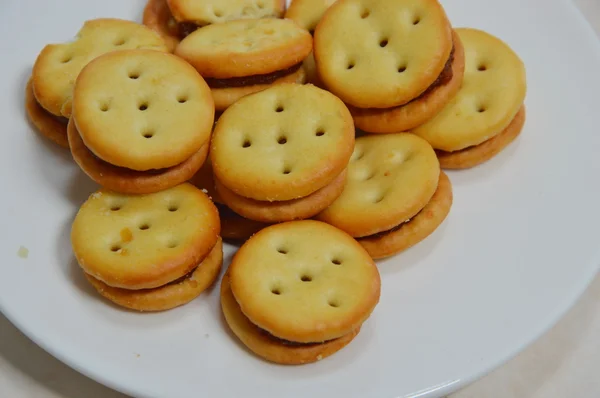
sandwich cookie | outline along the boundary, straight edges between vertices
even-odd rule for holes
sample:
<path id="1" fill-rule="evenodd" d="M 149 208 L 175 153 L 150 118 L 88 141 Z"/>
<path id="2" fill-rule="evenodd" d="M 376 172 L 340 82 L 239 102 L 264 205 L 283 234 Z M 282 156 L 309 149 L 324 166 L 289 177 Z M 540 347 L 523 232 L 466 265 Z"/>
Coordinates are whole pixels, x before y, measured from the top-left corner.
<path id="1" fill-rule="evenodd" d="M 214 116 L 214 106 L 210 90 L 204 80 L 193 67 L 172 54 L 148 50 L 129 50 L 109 53 L 97 58 L 86 66 L 79 75 L 74 90 L 72 125 L 69 137 L 74 158 L 83 170 L 95 181 L 113 190 L 125 193 L 151 193 L 174 186 L 192 177 L 202 165 L 206 159 Z"/>
<path id="2" fill-rule="evenodd" d="M 336 0 L 293 0 L 285 14 L 285 19 L 291 19 L 313 36 L 317 25 L 323 15 L 327 10 Z M 313 53 L 311 53 L 304 62 L 303 66 L 306 72 L 306 81 L 320 87 L 324 87 L 320 79 L 319 80 Z"/>
<path id="3" fill-rule="evenodd" d="M 347 166 L 354 147 L 354 129 L 351 115 L 343 103 L 331 93 L 311 85 L 282 84 L 243 98 L 226 110 L 217 122 L 211 143 L 210 155 L 215 179 L 215 186 L 221 200 L 235 212 L 246 218 L 266 223 L 272 223 L 312 217 L 330 205 L 341 193 L 345 184 Z"/>
<path id="4" fill-rule="evenodd" d="M 285 83 L 302 83 L 306 80 L 302 63 L 310 53 L 312 48 L 312 40 L 310 34 L 290 20 L 266 18 L 240 20 L 211 25 L 196 31 L 185 38 L 176 48 L 175 54 L 189 62 L 206 80 L 212 91 L 216 109 L 222 111 L 243 96 L 263 90 L 274 85 Z"/>
<path id="5" fill-rule="evenodd" d="M 173 305 L 178 305 L 196 296 L 217 276 L 220 266 L 219 221 L 217 209 L 204 193 L 190 184 L 185 183 L 158 193 L 143 195 L 125 195 L 102 189 L 92 194 L 79 210 L 73 223 L 71 233 L 72 248 L 79 265 L 92 279 L 90 279 L 102 294 L 119 304 L 141 310 L 164 309 Z M 124 292 L 117 289 L 136 290 L 136 294 Z"/>
<path id="6" fill-rule="evenodd" d="M 407 131 L 417 127 L 429 120 L 442 110 L 456 94 L 460 88 L 463 80 L 465 63 L 464 49 L 458 35 L 454 31 L 453 36 L 453 52 L 444 70 L 436 82 L 418 97 L 403 105 L 386 109 L 349 107 L 357 127 L 364 131 L 372 133 L 391 133 Z"/>
<path id="7" fill-rule="evenodd" d="M 339 0 L 330 7 L 317 26 L 314 37 L 314 54 L 319 75 L 326 87 L 345 102 L 357 108 L 390 108 L 405 104 L 417 98 L 438 81 L 443 80 L 453 51 L 452 29 L 445 12 L 438 0 Z"/>
<path id="8" fill-rule="evenodd" d="M 74 83 L 81 70 L 93 59 L 103 54 L 114 51 L 139 48 L 160 51 L 167 51 L 164 41 L 152 30 L 142 25 L 129 21 L 118 19 L 103 18 L 86 21 L 73 41 L 67 43 L 46 45 L 37 57 L 33 67 L 31 79 L 26 88 L 26 107 L 28 116 L 43 135 L 63 146 L 67 145 L 67 122 L 71 115 L 73 89 Z"/>
<path id="9" fill-rule="evenodd" d="M 456 95 L 441 112 L 428 122 L 411 131 L 424 138 L 437 150 L 441 166 L 450 169 L 463 169 L 478 165 L 492 158 L 512 142 L 520 133 L 525 122 L 526 71 L 523 62 L 509 46 L 498 38 L 480 30 L 467 28 L 461 28 L 456 30 L 465 48 L 465 70 L 463 84 Z"/>
<path id="10" fill-rule="evenodd" d="M 380 276 L 375 264 L 366 251 L 351 237 L 333 226 L 313 220 L 304 220 L 278 224 L 261 230 L 244 243 L 235 256 L 221 287 L 221 304 L 226 321 L 235 335 L 253 352 L 269 361 L 285 364 L 298 364 L 314 362 L 333 354 L 348 344 L 356 335 L 363 324 L 371 315 L 379 300 L 380 294 Z"/>
<path id="11" fill-rule="evenodd" d="M 326 222 L 348 233 L 360 242 L 374 259 L 398 253 L 426 238 L 440 225 L 449 212 L 452 201 L 452 191 L 449 180 L 440 170 L 439 163 L 434 150 L 426 141 L 415 135 L 406 133 L 379 135 L 368 135 L 357 138 L 355 148 L 348 170 L 348 180 L 342 195 L 330 206 L 318 215 L 316 219 Z"/>

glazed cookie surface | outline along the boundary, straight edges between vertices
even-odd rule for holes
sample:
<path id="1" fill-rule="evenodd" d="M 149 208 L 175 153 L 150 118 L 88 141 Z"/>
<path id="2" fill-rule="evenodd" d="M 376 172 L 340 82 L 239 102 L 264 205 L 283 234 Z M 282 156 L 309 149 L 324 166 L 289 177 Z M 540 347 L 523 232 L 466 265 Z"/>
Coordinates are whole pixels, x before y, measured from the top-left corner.
<path id="1" fill-rule="evenodd" d="M 376 265 L 366 251 L 352 237 L 332 226 L 315 220 L 305 220 L 277 224 L 261 230 L 243 244 L 235 256 L 228 270 L 233 294 L 246 317 L 254 324 L 278 338 L 300 343 L 323 342 L 341 337 L 357 329 L 370 315 L 379 300 L 380 290 L 380 277 Z"/>
<path id="2" fill-rule="evenodd" d="M 341 195 L 335 202 L 316 217 L 337 227 L 355 237 L 362 237 L 389 230 L 411 218 L 416 214 L 429 202 L 437 187 L 440 171 L 439 163 L 434 150 L 426 141 L 415 135 L 407 133 L 362 136 L 356 139 L 355 149 L 348 167 L 348 179 L 344 190 Z"/>
<path id="3" fill-rule="evenodd" d="M 277 18 L 282 16 L 285 8 L 285 0 L 167 0 L 168 5 L 176 21 L 181 22 L 189 21 L 201 26 L 235 20 L 253 18 L 265 18 L 272 17 Z"/>
<path id="4" fill-rule="evenodd" d="M 511 122 L 523 104 L 527 89 L 525 67 L 518 55 L 503 41 L 483 31 L 469 28 L 456 29 L 465 49 L 465 69 L 463 83 L 459 91 L 446 107 L 431 120 L 411 131 L 426 139 L 434 148 L 450 152 L 459 150 L 482 143 L 504 130 Z"/>
<path id="5" fill-rule="evenodd" d="M 222 241 L 220 237 L 210 252 L 195 269 L 183 277 L 178 279 L 163 286 L 151 289 L 129 290 L 110 286 L 86 273 L 86 278 L 102 296 L 120 306 L 139 311 L 162 311 L 174 308 L 188 303 L 197 297 L 205 290 L 210 287 L 218 276 L 221 269 L 223 257 Z"/>
<path id="6" fill-rule="evenodd" d="M 214 120 L 214 103 L 208 85 L 193 67 L 172 54 L 148 50 L 130 50 L 109 53 L 95 59 L 82 70 L 75 85 L 73 107 L 76 126 L 85 144 L 96 156 L 113 165 L 140 171 L 167 168 L 181 163 L 197 152 L 209 140 Z"/>
<path id="7" fill-rule="evenodd" d="M 185 183 L 176 187 L 153 194 L 135 196 L 119 194 L 103 189 L 92 194 L 79 210 L 72 226 L 71 239 L 74 254 L 84 271 L 110 286 L 128 289 L 147 289 L 162 286 L 185 275 L 197 266 L 216 244 L 220 229 L 218 210 L 204 193 L 190 184 Z"/>
<path id="8" fill-rule="evenodd" d="M 255 325 L 244 315 L 232 293 L 228 274 L 226 273 L 222 280 L 220 293 L 221 297 L 221 306 L 225 319 L 233 333 L 253 352 L 259 356 L 271 362 L 288 365 L 299 365 L 319 361 L 335 353 L 350 343 L 359 332 L 360 327 L 353 331 L 339 338 L 322 343 L 310 344 L 293 344 L 277 339 Z"/>
<path id="9" fill-rule="evenodd" d="M 312 40 L 310 34 L 290 20 L 266 18 L 262 19 L 236 20 L 224 23 L 211 25 L 198 30 L 187 36 L 177 47 L 174 53 L 190 63 L 205 77 L 224 79 L 245 76 L 262 75 L 289 68 L 303 61 L 312 50 Z"/>
<path id="10" fill-rule="evenodd" d="M 211 143 L 211 159 L 215 175 L 222 184 L 240 196 L 263 201 L 276 201 L 296 199 L 310 194 L 330 183 L 346 168 L 354 147 L 354 127 L 350 113 L 342 102 L 330 93 L 310 85 L 282 84 L 243 98 L 227 109 L 216 124 Z"/>
<path id="11" fill-rule="evenodd" d="M 363 108 L 388 108 L 404 104 L 418 96 L 434 83 L 443 70 L 452 50 L 452 30 L 443 8 L 437 0 L 339 0 L 327 11 L 318 25 L 314 37 L 314 51 L 318 73 L 326 86 L 348 104 Z"/>
<path id="12" fill-rule="evenodd" d="M 103 18 L 86 21 L 73 41 L 67 43 L 47 45 L 38 56 L 33 67 L 33 87 L 35 96 L 42 107 L 54 115 L 70 117 L 72 104 L 73 86 L 78 75 L 85 65 L 97 57 L 111 51 L 131 49 L 150 49 L 160 51 L 167 51 L 167 47 L 161 37 L 146 26 L 125 20 L 108 18 Z"/>

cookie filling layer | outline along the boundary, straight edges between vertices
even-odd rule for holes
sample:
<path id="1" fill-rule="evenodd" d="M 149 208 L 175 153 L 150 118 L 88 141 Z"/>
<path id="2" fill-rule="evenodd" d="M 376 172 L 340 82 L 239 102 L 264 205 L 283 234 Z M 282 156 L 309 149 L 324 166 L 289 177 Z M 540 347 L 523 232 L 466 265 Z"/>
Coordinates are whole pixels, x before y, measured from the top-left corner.
<path id="1" fill-rule="evenodd" d="M 303 62 L 301 62 L 291 67 L 266 74 L 222 79 L 209 78 L 205 77 L 205 80 L 209 87 L 217 89 L 218 88 L 225 88 L 240 87 L 258 85 L 270 84 L 283 77 L 293 74 L 301 68 Z"/>
<path id="2" fill-rule="evenodd" d="M 59 122 L 60 123 L 66 125 L 64 126 L 68 125 L 69 119 L 65 117 L 62 116 L 58 116 L 46 110 L 36 99 L 36 102 L 45 113 L 49 117 Z"/>
<path id="3" fill-rule="evenodd" d="M 375 234 L 370 235 L 361 237 L 356 239 L 359 241 L 362 239 L 376 239 L 381 238 L 388 234 L 395 232 L 399 230 L 405 225 L 407 224 L 413 219 L 420 214 L 423 209 L 420 210 L 420 211 L 416 213 L 413 217 L 399 224 L 388 230 L 382 231 Z"/>
<path id="4" fill-rule="evenodd" d="M 268 337 L 270 339 L 278 343 L 280 343 L 284 345 L 293 347 L 304 346 L 304 347 L 315 346 L 327 343 L 333 340 L 328 340 L 321 342 L 307 343 L 303 343 L 295 342 L 279 338 L 271 334 L 265 330 L 255 325 L 261 333 Z"/>
<path id="5" fill-rule="evenodd" d="M 408 104 L 415 101 L 422 99 L 430 94 L 437 88 L 448 83 L 452 80 L 453 76 L 453 72 L 452 65 L 454 61 L 455 47 L 453 46 L 451 50 L 450 55 L 442 71 L 435 81 L 422 93 L 419 96 L 405 104 L 398 106 L 400 107 Z"/>

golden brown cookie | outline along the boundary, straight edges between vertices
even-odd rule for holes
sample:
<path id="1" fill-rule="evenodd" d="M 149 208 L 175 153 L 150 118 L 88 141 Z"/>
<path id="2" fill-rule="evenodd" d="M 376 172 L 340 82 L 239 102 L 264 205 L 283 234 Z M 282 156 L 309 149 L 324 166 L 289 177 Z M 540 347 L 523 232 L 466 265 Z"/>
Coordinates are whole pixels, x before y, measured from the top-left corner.
<path id="1" fill-rule="evenodd" d="M 498 38 L 481 30 L 466 28 L 456 29 L 465 49 L 465 70 L 463 84 L 453 99 L 432 119 L 411 131 L 427 140 L 435 149 L 447 152 L 452 152 L 479 145 L 504 131 L 514 119 L 524 103 L 527 87 L 525 66 L 516 53 L 505 43 Z"/>
<path id="2" fill-rule="evenodd" d="M 220 229 L 218 210 L 203 192 L 190 184 L 186 183 L 157 193 L 142 195 L 124 195 L 102 189 L 92 194 L 79 210 L 72 226 L 71 239 L 74 255 L 85 272 L 110 286 L 128 289 L 146 289 L 157 288 L 184 276 L 195 268 L 208 254 L 217 242 Z"/>
<path id="3" fill-rule="evenodd" d="M 406 104 L 391 108 L 385 109 L 370 108 L 366 109 L 349 106 L 356 126 L 364 131 L 372 133 L 391 133 L 407 131 L 419 126 L 429 120 L 444 108 L 447 103 L 454 97 L 460 88 L 463 80 L 465 63 L 464 49 L 457 34 L 453 32 L 453 53 L 449 61 L 450 73 L 442 80 L 431 86 L 417 98 Z"/>
<path id="4" fill-rule="evenodd" d="M 110 190 L 126 194 L 145 194 L 157 192 L 173 187 L 187 181 L 194 176 L 207 157 L 209 147 L 208 143 L 204 144 L 197 153 L 178 165 L 169 168 L 150 171 L 137 171 L 112 165 L 95 156 L 84 144 L 72 119 L 68 125 L 68 139 L 72 155 L 75 161 L 84 172 L 93 180 L 102 186 Z"/>
<path id="5" fill-rule="evenodd" d="M 314 36 L 314 53 L 319 76 L 328 89 L 347 103 L 359 108 L 388 108 L 405 104 L 419 96 L 438 79 L 444 70 L 452 50 L 452 29 L 445 12 L 438 0 L 339 0 L 330 7 L 317 26 Z"/>
<path id="6" fill-rule="evenodd" d="M 214 104 L 207 84 L 194 68 L 181 59 L 169 53 L 147 50 L 127 50 L 108 53 L 93 60 L 80 73 L 74 88 L 73 118 L 84 143 L 96 156 L 113 165 L 139 171 L 169 168 L 182 163 L 200 150 L 209 141 L 214 119 Z"/>
<path id="7" fill-rule="evenodd" d="M 30 78 L 26 86 L 25 95 L 25 108 L 29 119 L 37 130 L 44 136 L 62 147 L 68 148 L 69 146 L 67 138 L 67 124 L 69 120 L 66 118 L 53 115 L 44 109 L 37 101 L 34 95 L 32 85 L 32 79 Z"/>
<path id="8" fill-rule="evenodd" d="M 348 345 L 360 331 L 360 327 L 341 337 L 322 343 L 316 343 L 300 344 L 287 341 L 276 338 L 252 323 L 244 314 L 232 293 L 228 274 L 226 273 L 221 282 L 221 307 L 226 321 L 231 330 L 242 342 L 249 349 L 257 355 L 271 362 L 287 365 L 297 365 L 315 362 L 330 356 Z"/>
<path id="9" fill-rule="evenodd" d="M 354 129 L 351 115 L 343 103 L 330 93 L 311 85 L 282 84 L 243 98 L 231 106 L 223 113 L 216 125 L 211 143 L 211 161 L 216 178 L 226 187 L 240 196 L 261 201 L 284 201 L 305 197 L 331 183 L 346 167 L 354 146 Z"/>
<path id="10" fill-rule="evenodd" d="M 198 26 L 202 26 L 234 20 L 245 19 L 268 18 L 278 18 L 282 16 L 285 9 L 285 0 L 167 0 L 170 9 L 175 20 L 179 22 L 192 22 Z"/>
<path id="11" fill-rule="evenodd" d="M 236 254 L 228 270 L 233 294 L 243 313 L 252 323 L 278 338 L 298 343 L 319 343 L 339 338 L 355 331 L 368 318 L 379 301 L 380 291 L 380 276 L 376 265 L 366 251 L 349 235 L 328 224 L 312 220 L 281 223 L 262 229 L 245 242 Z"/>
<path id="12" fill-rule="evenodd" d="M 440 170 L 439 162 L 433 149 L 426 141 L 415 135 L 407 133 L 366 135 L 356 139 L 355 149 L 348 167 L 348 179 L 342 195 L 330 206 L 315 218 L 331 224 L 355 237 L 363 237 L 387 231 L 412 218 L 429 203 L 438 185 Z"/>
<path id="13" fill-rule="evenodd" d="M 86 273 L 86 278 L 102 296 L 120 306 L 139 311 L 162 311 L 171 309 L 188 303 L 197 297 L 214 283 L 221 271 L 223 256 L 221 237 L 207 256 L 203 259 L 197 267 L 185 276 L 158 288 L 133 290 L 112 287 Z"/>
<path id="14" fill-rule="evenodd" d="M 374 235 L 358 238 L 358 242 L 365 248 L 372 258 L 378 259 L 390 256 L 401 252 L 409 248 L 422 241 L 435 231 L 448 215 L 453 201 L 452 185 L 448 177 L 445 173 L 441 172 L 437 188 L 432 198 L 419 213 L 409 220 L 388 231 L 384 231 Z"/>
<path id="15" fill-rule="evenodd" d="M 286 82 L 304 82 L 304 72 L 301 64 L 312 50 L 312 40 L 310 34 L 289 20 L 266 18 L 240 20 L 211 25 L 196 31 L 188 36 L 177 46 L 175 53 L 195 67 L 206 80 L 213 91 L 217 110 L 222 110 L 241 97 L 268 87 Z"/>
<path id="16" fill-rule="evenodd" d="M 265 223 L 272 223 L 311 218 L 326 208 L 341 195 L 345 185 L 347 172 L 345 170 L 329 184 L 307 196 L 301 198 L 283 201 L 260 201 L 243 197 L 234 193 L 217 180 L 215 180 L 215 186 L 220 198 L 231 209 L 242 216 L 251 220 L 259 221 Z"/>
<path id="17" fill-rule="evenodd" d="M 526 119 L 526 111 L 524 105 L 509 125 L 504 131 L 490 139 L 480 144 L 460 150 L 452 152 L 436 151 L 442 168 L 449 169 L 464 169 L 476 166 L 492 158 L 499 153 L 517 138 L 521 132 Z"/>
<path id="18" fill-rule="evenodd" d="M 82 68 L 98 56 L 117 50 L 138 49 L 150 49 L 158 51 L 167 51 L 166 45 L 160 36 L 145 26 L 131 21 L 111 18 L 99 18 L 85 22 L 73 41 L 60 44 L 50 44 L 44 47 L 35 62 L 32 73 L 34 94 L 40 105 L 49 112 L 58 116 L 71 117 L 73 86 L 75 81 Z"/>

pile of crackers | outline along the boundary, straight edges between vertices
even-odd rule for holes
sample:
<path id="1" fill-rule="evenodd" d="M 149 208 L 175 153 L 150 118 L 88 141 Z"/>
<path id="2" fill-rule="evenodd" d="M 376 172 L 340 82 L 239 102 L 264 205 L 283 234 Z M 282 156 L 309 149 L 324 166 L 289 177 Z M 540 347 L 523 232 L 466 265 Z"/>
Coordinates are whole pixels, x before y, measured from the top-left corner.
<path id="1" fill-rule="evenodd" d="M 137 311 L 164 311 L 187 304 L 220 280 L 221 308 L 230 329 L 252 352 L 269 361 L 284 364 L 302 364 L 322 360 L 352 342 L 381 299 L 381 278 L 375 260 L 397 255 L 430 236 L 448 216 L 453 202 L 452 184 L 444 170 L 472 168 L 493 158 L 518 137 L 525 121 L 526 72 L 520 57 L 503 40 L 479 29 L 453 27 L 440 0 L 293 0 L 287 10 L 283 0 L 148 0 L 141 23 L 107 17 L 86 21 L 73 41 L 45 46 L 37 57 L 26 90 L 26 111 L 35 128 L 45 137 L 70 150 L 75 164 L 100 186 L 79 208 L 72 226 L 71 238 L 74 255 L 92 286 L 113 304 Z M 240 246 L 223 275 L 223 240 Z"/>

